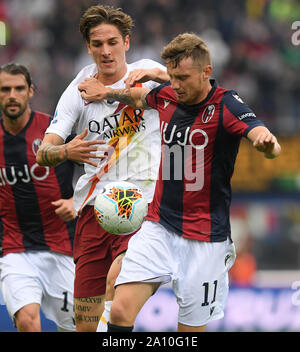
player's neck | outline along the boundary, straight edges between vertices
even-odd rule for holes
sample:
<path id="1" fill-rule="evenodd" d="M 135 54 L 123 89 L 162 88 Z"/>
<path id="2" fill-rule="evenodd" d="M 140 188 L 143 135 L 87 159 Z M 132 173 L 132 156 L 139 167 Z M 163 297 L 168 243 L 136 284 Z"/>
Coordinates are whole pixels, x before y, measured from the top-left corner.
<path id="1" fill-rule="evenodd" d="M 200 95 L 199 95 L 197 103 L 200 103 L 205 100 L 212 88 L 212 86 L 209 80 L 208 80 L 203 89 Z"/>
<path id="2" fill-rule="evenodd" d="M 6 131 L 13 135 L 17 135 L 20 131 L 21 132 L 28 122 L 30 118 L 31 113 L 31 109 L 28 107 L 22 115 L 15 119 L 10 118 L 4 115 L 3 116 L 3 121 L 4 127 Z"/>
<path id="3" fill-rule="evenodd" d="M 127 71 L 127 65 L 125 65 L 122 69 L 115 73 L 110 75 L 108 74 L 103 74 L 102 72 L 98 71 L 97 75 L 96 73 L 96 78 L 102 83 L 106 86 L 110 86 L 121 80 L 125 75 Z"/>

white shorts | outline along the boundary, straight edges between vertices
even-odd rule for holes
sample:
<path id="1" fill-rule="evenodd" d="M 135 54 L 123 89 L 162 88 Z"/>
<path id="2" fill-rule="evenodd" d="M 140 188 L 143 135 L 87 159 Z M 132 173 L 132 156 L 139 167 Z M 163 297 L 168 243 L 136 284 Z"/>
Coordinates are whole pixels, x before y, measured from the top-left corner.
<path id="1" fill-rule="evenodd" d="M 43 251 L 30 251 L 32 252 L 10 253 L 0 259 L 0 278 L 3 297 L 8 311 L 13 320 L 16 312 L 26 305 L 33 303 L 38 303 L 46 317 L 55 322 L 57 326 L 63 329 L 75 331 L 73 307 L 73 294 L 75 267 L 72 257 L 58 253 Z"/>
<path id="2" fill-rule="evenodd" d="M 228 271 L 233 264 L 236 256 L 234 244 L 229 240 L 222 242 L 206 242 L 186 239 L 168 230 L 159 223 L 145 221 L 141 229 L 130 239 L 127 252 L 122 262 L 122 268 L 115 285 L 133 282 L 157 282 L 166 283 L 172 280 L 172 287 L 179 306 L 179 316 L 178 321 L 183 324 L 191 326 L 202 326 L 213 320 L 219 319 L 224 316 L 224 309 L 228 293 Z"/>

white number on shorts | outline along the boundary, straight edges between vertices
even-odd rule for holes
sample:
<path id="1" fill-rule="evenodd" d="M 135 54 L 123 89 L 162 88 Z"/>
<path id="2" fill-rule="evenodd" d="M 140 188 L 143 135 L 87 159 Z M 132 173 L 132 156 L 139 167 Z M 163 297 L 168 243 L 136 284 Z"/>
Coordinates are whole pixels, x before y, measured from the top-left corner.
<path id="1" fill-rule="evenodd" d="M 209 298 L 208 300 L 209 294 L 209 282 L 205 282 L 203 283 L 204 289 L 204 300 L 202 304 L 202 306 L 205 306 L 209 305 Z M 217 285 L 218 281 L 216 279 L 213 283 L 214 285 L 214 289 L 213 298 L 211 302 L 211 304 L 215 302 L 216 297 Z"/>

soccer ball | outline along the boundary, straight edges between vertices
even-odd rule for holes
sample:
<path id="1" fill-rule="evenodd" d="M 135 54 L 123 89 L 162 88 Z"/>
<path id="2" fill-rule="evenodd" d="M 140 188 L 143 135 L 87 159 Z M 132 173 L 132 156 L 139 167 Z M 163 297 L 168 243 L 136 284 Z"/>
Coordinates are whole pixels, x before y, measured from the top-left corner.
<path id="1" fill-rule="evenodd" d="M 97 196 L 95 200 L 94 209 L 95 216 L 97 221 L 104 230 L 112 234 L 123 235 L 132 233 L 138 229 L 147 215 L 148 207 L 147 201 L 140 188 L 131 183 L 123 181 L 118 181 L 107 184 Z"/>

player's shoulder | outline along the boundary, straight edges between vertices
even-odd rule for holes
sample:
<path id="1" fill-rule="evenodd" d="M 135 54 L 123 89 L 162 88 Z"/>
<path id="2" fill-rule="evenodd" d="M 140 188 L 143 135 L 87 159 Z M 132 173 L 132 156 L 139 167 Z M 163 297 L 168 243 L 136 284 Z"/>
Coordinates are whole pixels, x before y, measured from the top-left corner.
<path id="1" fill-rule="evenodd" d="M 151 59 L 142 59 L 135 62 L 128 64 L 128 68 L 130 72 L 131 71 L 137 69 L 151 69 L 157 67 L 162 68 L 160 69 L 165 69 L 165 67 L 160 63 Z"/>
<path id="2" fill-rule="evenodd" d="M 77 89 L 78 84 L 82 82 L 85 78 L 92 77 L 97 73 L 97 65 L 94 63 L 84 67 L 80 70 L 76 76 L 71 82 L 68 87 L 69 89 L 73 89 L 75 88 Z"/>
<path id="3" fill-rule="evenodd" d="M 239 94 L 234 90 L 226 90 L 223 96 L 222 101 L 222 102 L 226 108 L 226 110 L 231 112 L 234 116 L 238 117 L 241 120 L 247 118 L 256 118 L 256 115 Z"/>
<path id="4" fill-rule="evenodd" d="M 51 117 L 51 115 L 50 114 L 38 111 L 34 111 L 33 114 L 34 112 L 34 117 L 38 119 L 44 120 L 48 120 L 47 119 L 49 120 Z"/>

